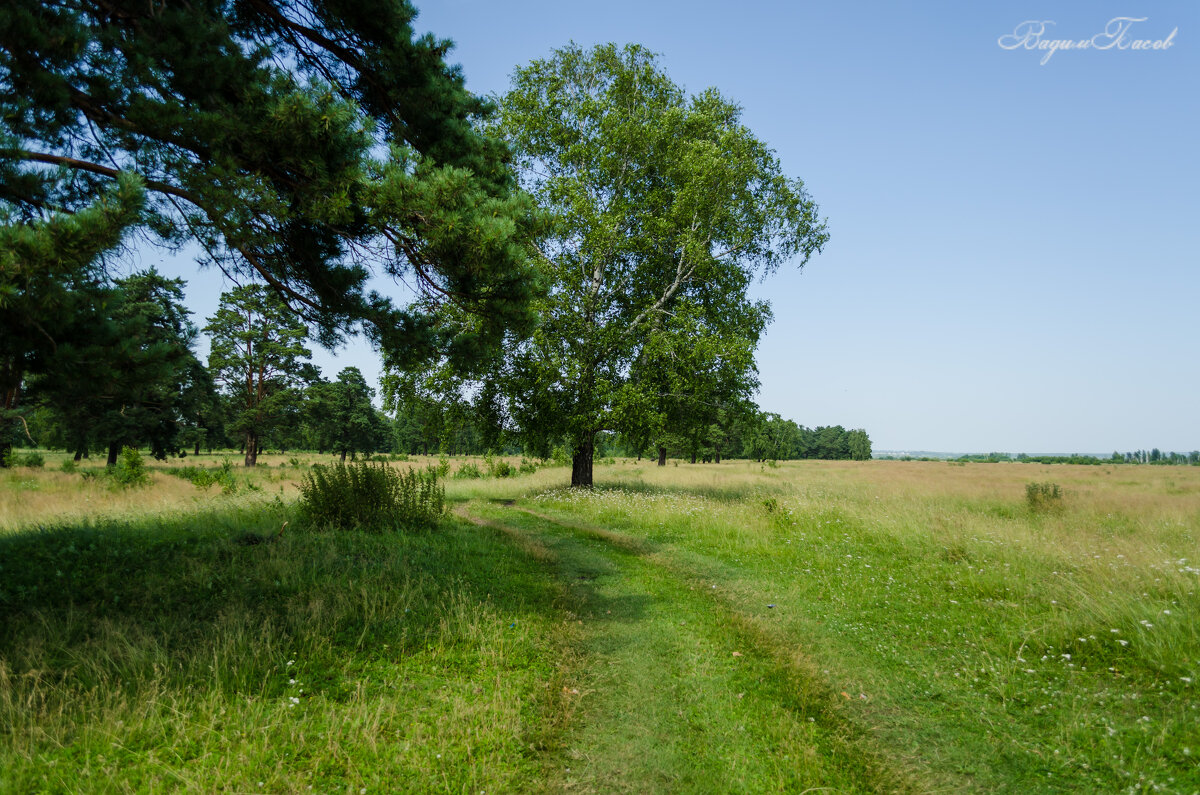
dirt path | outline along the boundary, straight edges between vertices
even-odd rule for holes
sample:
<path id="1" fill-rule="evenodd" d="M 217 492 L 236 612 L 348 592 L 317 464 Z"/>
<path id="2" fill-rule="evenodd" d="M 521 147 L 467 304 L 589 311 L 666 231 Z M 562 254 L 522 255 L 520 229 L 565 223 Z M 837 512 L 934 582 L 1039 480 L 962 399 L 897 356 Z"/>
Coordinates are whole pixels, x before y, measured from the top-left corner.
<path id="1" fill-rule="evenodd" d="M 578 703 L 562 757 L 548 761 L 548 790 L 578 792 L 870 792 L 911 790 L 915 788 L 865 749 L 862 733 L 849 724 L 836 699 L 809 671 L 802 656 L 722 599 L 719 584 L 704 582 L 656 550 L 632 538 L 601 528 L 564 522 L 520 506 L 476 503 L 459 513 L 471 521 L 496 527 L 547 564 L 569 586 L 569 609 L 583 640 L 576 682 L 566 694 Z"/>

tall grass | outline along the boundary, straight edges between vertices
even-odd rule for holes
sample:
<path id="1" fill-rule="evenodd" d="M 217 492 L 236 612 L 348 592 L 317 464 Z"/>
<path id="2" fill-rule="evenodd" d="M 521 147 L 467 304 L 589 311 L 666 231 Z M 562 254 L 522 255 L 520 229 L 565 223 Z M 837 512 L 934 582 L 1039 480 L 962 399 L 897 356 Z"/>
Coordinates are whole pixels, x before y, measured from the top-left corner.
<path id="1" fill-rule="evenodd" d="M 251 507 L 206 513 L 175 521 L 148 520 L 11 533 L 0 540 L 0 788 L 7 792 L 80 791 L 376 791 L 478 792 L 511 790 L 537 777 L 541 763 L 538 749 L 554 745 L 562 708 L 553 683 L 560 658 L 556 586 L 494 533 L 450 523 L 438 534 L 288 533 L 274 541 L 247 546 L 236 541 L 250 531 L 271 538 L 289 515 L 281 509 Z"/>

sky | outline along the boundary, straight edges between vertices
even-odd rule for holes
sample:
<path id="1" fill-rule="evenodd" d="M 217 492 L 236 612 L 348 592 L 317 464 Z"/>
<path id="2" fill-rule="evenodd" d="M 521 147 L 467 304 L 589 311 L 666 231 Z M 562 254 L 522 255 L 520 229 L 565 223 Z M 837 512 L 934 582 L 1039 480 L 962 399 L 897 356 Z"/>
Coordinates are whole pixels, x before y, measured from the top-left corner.
<path id="1" fill-rule="evenodd" d="M 866 429 L 878 450 L 1057 453 L 1200 449 L 1200 104 L 1200 4 L 1189 2 L 832 2 L 605 2 L 416 2 L 416 29 L 456 43 L 447 60 L 461 65 L 471 92 L 503 94 L 513 70 L 566 44 L 641 43 L 659 54 L 662 68 L 691 94 L 712 86 L 743 108 L 743 123 L 775 150 L 787 175 L 802 178 L 830 231 L 829 245 L 802 268 L 787 265 L 754 289 L 773 306 L 775 318 L 758 348 L 759 405 L 809 427 L 834 424 Z M 189 303 L 199 320 L 213 312 L 222 286 L 219 272 L 198 270 L 190 259 L 143 251 L 142 260 L 189 280 Z M 377 380 L 379 358 L 362 342 L 313 357 L 329 377 L 350 364 Z M 1107 41 L 1122 25 L 1129 27 L 1122 42 L 1159 42 L 1159 48 L 1036 50 L 1038 40 Z"/>

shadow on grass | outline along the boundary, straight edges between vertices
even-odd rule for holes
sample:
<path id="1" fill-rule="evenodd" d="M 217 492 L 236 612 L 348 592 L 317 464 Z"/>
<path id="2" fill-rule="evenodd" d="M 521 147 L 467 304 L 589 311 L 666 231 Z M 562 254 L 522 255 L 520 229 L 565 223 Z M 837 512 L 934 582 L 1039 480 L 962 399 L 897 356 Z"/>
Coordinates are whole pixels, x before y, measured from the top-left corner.
<path id="1" fill-rule="evenodd" d="M 399 661 L 406 655 L 460 648 L 466 661 L 479 643 L 478 626 L 501 628 L 531 619 L 549 624 L 560 620 L 557 590 L 540 565 L 498 535 L 447 520 L 438 531 L 418 533 L 305 532 L 289 527 L 276 538 L 287 515 L 283 508 L 238 509 L 169 519 L 58 526 L 0 536 L 0 664 L 16 675 L 47 671 L 75 687 L 137 682 L 166 674 L 178 686 L 212 686 L 241 692 L 261 685 L 288 657 L 306 656 L 310 664 L 323 660 L 329 670 L 343 668 L 346 657 Z M 311 678 L 335 697 L 349 686 L 332 675 Z"/>

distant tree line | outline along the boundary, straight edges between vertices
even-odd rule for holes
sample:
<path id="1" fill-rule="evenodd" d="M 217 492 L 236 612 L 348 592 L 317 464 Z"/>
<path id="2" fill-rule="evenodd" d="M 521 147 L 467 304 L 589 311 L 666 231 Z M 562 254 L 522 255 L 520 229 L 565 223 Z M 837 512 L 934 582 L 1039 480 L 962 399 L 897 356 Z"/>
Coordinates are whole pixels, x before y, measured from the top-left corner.
<path id="1" fill-rule="evenodd" d="M 1053 464 L 1104 465 L 1121 464 L 1184 465 L 1200 465 L 1200 450 L 1187 453 L 1161 451 L 1155 448 L 1148 451 L 1144 450 L 1122 453 L 1115 450 L 1110 457 L 1074 454 L 1068 455 L 1037 455 L 1033 456 L 1023 453 L 1014 455 L 1009 453 L 997 452 L 963 455 L 952 460 L 961 462 L 988 463 L 1019 462 Z M 925 457 L 918 459 L 902 455 L 901 460 L 943 460 Z"/>

